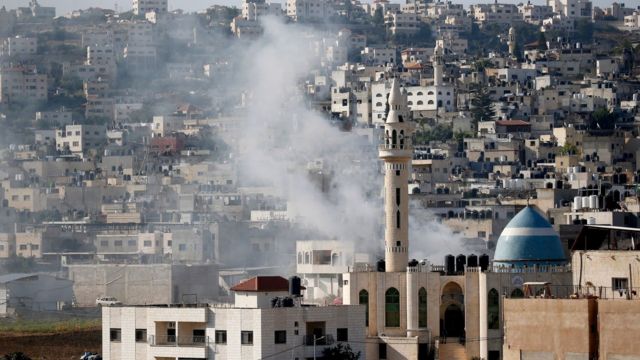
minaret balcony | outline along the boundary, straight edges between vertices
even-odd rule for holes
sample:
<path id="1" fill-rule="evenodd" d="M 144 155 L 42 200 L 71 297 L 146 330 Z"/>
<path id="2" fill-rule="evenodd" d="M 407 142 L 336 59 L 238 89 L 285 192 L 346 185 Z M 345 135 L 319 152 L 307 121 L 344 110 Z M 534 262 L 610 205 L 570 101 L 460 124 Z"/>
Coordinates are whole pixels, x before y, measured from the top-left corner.
<path id="1" fill-rule="evenodd" d="M 411 158 L 413 153 L 411 146 L 394 144 L 379 144 L 379 156 L 382 158 L 393 158 L 397 157 L 402 158 Z"/>

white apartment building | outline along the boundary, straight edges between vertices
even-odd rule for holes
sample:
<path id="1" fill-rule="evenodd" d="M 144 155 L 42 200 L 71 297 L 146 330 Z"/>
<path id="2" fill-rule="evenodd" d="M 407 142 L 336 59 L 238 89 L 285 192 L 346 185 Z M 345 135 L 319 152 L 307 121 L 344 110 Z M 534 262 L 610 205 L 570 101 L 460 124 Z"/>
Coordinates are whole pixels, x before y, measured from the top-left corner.
<path id="1" fill-rule="evenodd" d="M 413 13 L 393 12 L 387 12 L 385 16 L 385 23 L 388 33 L 395 35 L 409 35 L 417 33 L 419 29 L 420 22 L 417 15 Z"/>
<path id="2" fill-rule="evenodd" d="M 243 0 L 241 9 L 242 13 L 241 12 L 242 17 L 246 20 L 257 21 L 261 17 L 269 15 L 276 16 L 282 16 L 282 7 L 280 3 L 275 3 L 267 2 L 264 0 Z"/>
<path id="3" fill-rule="evenodd" d="M 72 121 L 72 111 L 58 110 L 60 111 L 52 111 L 36 112 L 35 117 L 35 121 L 41 121 L 46 123 L 64 125 L 70 124 Z"/>
<path id="4" fill-rule="evenodd" d="M 363 63 L 368 65 L 377 66 L 382 66 L 389 65 L 397 63 L 397 54 L 396 48 L 392 47 L 366 47 L 361 51 L 362 59 Z"/>
<path id="5" fill-rule="evenodd" d="M 47 91 L 48 87 L 46 74 L 40 74 L 33 68 L 14 67 L 12 68 L 4 68 L 0 69 L 0 102 L 5 103 L 19 101 L 47 101 Z"/>
<path id="6" fill-rule="evenodd" d="M 335 13 L 333 6 L 328 0 L 287 0 L 286 7 L 286 13 L 292 20 L 300 22 L 312 21 L 321 21 L 326 20 Z"/>
<path id="7" fill-rule="evenodd" d="M 536 5 L 529 2 L 525 3 L 518 4 L 518 9 L 521 16 L 524 21 L 528 23 L 539 25 L 545 19 L 553 15 L 553 10 L 551 6 L 547 5 Z"/>
<path id="8" fill-rule="evenodd" d="M 508 4 L 492 3 L 490 4 L 472 4 L 470 7 L 470 12 L 475 21 L 479 23 L 496 23 L 502 25 L 510 24 L 521 19 L 517 6 L 513 4 Z"/>
<path id="9" fill-rule="evenodd" d="M 4 56 L 8 57 L 17 56 L 21 57 L 33 55 L 37 54 L 37 38 L 16 36 L 14 37 L 10 37 L 4 40 L 0 49 L 0 57 Z"/>
<path id="10" fill-rule="evenodd" d="M 164 13 L 168 12 L 168 0 L 133 0 L 133 4 L 132 8 L 134 15 L 144 15 L 149 12 Z"/>
<path id="11" fill-rule="evenodd" d="M 636 28 L 640 28 L 640 11 L 634 11 L 633 15 L 628 15 L 624 17 L 624 25 L 625 27 Z"/>
<path id="12" fill-rule="evenodd" d="M 106 129 L 104 126 L 96 125 L 68 125 L 63 128 L 56 131 L 56 150 L 61 151 L 67 149 L 73 153 L 82 153 L 88 149 L 99 147 L 106 142 Z"/>
<path id="13" fill-rule="evenodd" d="M 436 45 L 444 49 L 448 49 L 450 51 L 454 54 L 465 54 L 468 49 L 468 40 L 464 38 L 461 38 L 457 36 L 452 36 L 447 34 L 436 41 Z"/>
<path id="14" fill-rule="evenodd" d="M 547 0 L 547 5 L 552 7 L 554 13 L 562 15 L 566 17 L 573 18 L 591 18 L 593 10 L 592 7 L 592 2 L 588 0 Z"/>
<path id="15" fill-rule="evenodd" d="M 115 76 L 117 70 L 116 59 L 116 55 L 112 45 L 92 45 L 87 47 L 87 52 L 86 65 L 96 66 L 99 73 L 104 74 L 108 76 Z"/>
<path id="16" fill-rule="evenodd" d="M 286 299 L 289 294 L 289 280 L 275 276 L 259 276 L 239 283 L 232 288 L 235 298 L 234 304 L 169 304 L 153 306 L 105 306 L 102 310 L 102 351 L 104 360 L 133 359 L 207 359 L 250 360 L 267 358 L 280 359 L 306 359 L 321 355 L 323 350 L 338 343 L 349 344 L 355 352 L 361 352 L 361 358 L 365 358 L 365 305 L 339 306 L 300 306 L 298 298 L 275 302 L 274 298 Z"/>

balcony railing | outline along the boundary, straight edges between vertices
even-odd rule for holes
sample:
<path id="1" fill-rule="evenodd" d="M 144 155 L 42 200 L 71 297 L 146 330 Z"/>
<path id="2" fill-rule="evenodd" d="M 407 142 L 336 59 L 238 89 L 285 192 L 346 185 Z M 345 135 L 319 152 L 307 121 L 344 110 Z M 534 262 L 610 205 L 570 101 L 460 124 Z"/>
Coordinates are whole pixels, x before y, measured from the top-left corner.
<path id="1" fill-rule="evenodd" d="M 208 336 L 188 336 L 156 335 L 150 335 L 149 338 L 149 343 L 153 346 L 179 346 L 198 347 L 202 347 L 207 346 L 210 342 Z"/>
<path id="2" fill-rule="evenodd" d="M 333 336 L 331 335 L 323 335 L 325 336 L 315 337 L 315 345 L 318 346 L 331 345 L 335 342 Z M 305 335 L 304 338 L 304 345 L 309 346 L 313 346 L 314 344 L 314 335 Z"/>

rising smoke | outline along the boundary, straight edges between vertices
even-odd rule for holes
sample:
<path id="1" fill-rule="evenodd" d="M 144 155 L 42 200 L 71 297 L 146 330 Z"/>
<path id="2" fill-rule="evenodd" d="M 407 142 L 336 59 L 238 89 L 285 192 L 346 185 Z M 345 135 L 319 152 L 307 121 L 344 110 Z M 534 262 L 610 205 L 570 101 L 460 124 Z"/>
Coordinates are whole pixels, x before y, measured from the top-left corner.
<path id="1" fill-rule="evenodd" d="M 375 258 L 383 256 L 383 204 L 381 196 L 383 180 L 375 144 L 351 132 L 342 131 L 340 127 L 331 124 L 326 117 L 310 109 L 302 95 L 304 81 L 319 63 L 319 58 L 310 44 L 321 35 L 302 25 L 286 25 L 273 18 L 263 20 L 264 33 L 261 38 L 241 50 L 235 57 L 243 60 L 244 76 L 239 80 L 250 95 L 246 118 L 241 135 L 243 144 L 239 162 L 245 181 L 269 184 L 288 200 L 288 209 L 303 226 L 322 235 L 326 238 L 354 242 L 357 250 L 369 253 Z M 412 257 L 429 259 L 440 264 L 443 254 L 462 252 L 462 241 L 451 230 L 435 221 L 433 215 L 422 209 L 414 209 L 410 218 Z M 309 178 L 305 165 L 316 160 L 322 160 L 324 171 L 331 174 L 328 194 Z"/>

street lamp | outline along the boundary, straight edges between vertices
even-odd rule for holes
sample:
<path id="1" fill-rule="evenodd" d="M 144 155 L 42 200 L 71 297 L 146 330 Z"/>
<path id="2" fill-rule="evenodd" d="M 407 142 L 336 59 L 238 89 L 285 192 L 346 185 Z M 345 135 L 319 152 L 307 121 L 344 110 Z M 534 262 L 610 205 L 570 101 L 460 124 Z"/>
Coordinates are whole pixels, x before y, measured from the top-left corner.
<path id="1" fill-rule="evenodd" d="M 327 337 L 324 335 L 318 338 L 317 339 L 315 334 L 314 333 L 313 344 L 313 352 L 314 354 L 313 359 L 316 360 L 316 342 L 317 340 L 321 340 Z"/>

